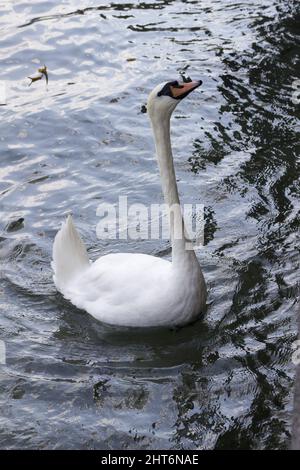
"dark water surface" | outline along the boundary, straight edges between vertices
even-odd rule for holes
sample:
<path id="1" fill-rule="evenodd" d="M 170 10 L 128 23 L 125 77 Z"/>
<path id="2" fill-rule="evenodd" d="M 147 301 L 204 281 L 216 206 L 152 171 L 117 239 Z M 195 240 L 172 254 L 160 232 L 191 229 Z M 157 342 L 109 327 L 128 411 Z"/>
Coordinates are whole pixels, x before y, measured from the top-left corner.
<path id="1" fill-rule="evenodd" d="M 299 1 L 281 0 L 148 1 L 127 3 L 113 3 L 84 0 L 80 4 L 74 0 L 25 2 L 0 0 L 0 79 L 6 81 L 8 105 L 0 107 L 0 182 L 1 244 L 0 339 L 6 341 L 7 365 L 0 365 L 0 448 L 128 448 L 139 449 L 284 448 L 289 446 L 294 372 L 291 356 L 296 334 L 296 298 L 299 281 L 299 147 L 299 105 L 292 100 L 293 84 L 299 69 Z M 182 202 L 206 204 L 206 244 L 198 253 L 209 288 L 208 310 L 203 320 L 178 331 L 122 331 L 104 326 L 63 300 L 54 288 L 50 266 L 53 237 L 70 209 L 94 259 L 107 252 L 132 251 L 170 257 L 168 241 L 99 241 L 96 236 L 96 210 L 100 202 L 116 203 L 119 195 L 128 195 L 129 201 L 147 204 L 163 201 L 147 115 L 140 113 L 149 91 L 159 82 L 177 77 L 180 71 L 203 80 L 203 87 L 178 106 L 172 124 L 175 161 Z M 28 77 L 44 62 L 49 68 L 49 87 L 41 80 L 28 87 Z"/>

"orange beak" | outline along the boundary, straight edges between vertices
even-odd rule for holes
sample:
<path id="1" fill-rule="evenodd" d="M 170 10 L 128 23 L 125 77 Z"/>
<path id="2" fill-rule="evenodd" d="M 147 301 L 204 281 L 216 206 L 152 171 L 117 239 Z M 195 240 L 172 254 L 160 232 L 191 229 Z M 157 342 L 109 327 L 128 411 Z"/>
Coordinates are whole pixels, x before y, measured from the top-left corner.
<path id="1" fill-rule="evenodd" d="M 173 98 L 177 99 L 181 99 L 185 97 L 191 92 L 202 84 L 201 80 L 197 81 L 192 81 L 185 83 L 181 83 L 179 87 L 170 86 L 173 97 Z"/>

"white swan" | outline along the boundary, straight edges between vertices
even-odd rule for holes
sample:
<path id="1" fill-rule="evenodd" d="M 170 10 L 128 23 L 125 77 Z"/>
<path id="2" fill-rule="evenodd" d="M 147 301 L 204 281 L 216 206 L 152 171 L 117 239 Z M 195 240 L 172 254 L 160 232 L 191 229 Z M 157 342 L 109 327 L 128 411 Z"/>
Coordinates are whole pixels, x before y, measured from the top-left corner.
<path id="1" fill-rule="evenodd" d="M 189 240 L 184 230 L 184 224 L 180 208 L 170 140 L 170 121 L 171 115 L 179 101 L 200 85 L 202 81 L 180 82 L 175 81 L 159 85 L 149 95 L 147 109 L 153 129 L 165 203 L 173 209 L 173 217 L 170 217 L 170 231 L 172 247 L 172 262 L 150 255 L 125 253 L 111 254 L 101 257 L 92 263 L 89 261 L 86 249 L 77 232 L 70 215 L 56 236 L 53 248 L 53 259 L 54 281 L 58 290 L 77 307 L 85 310 L 99 321 L 114 325 L 137 327 L 170 326 L 182 325 L 194 320 L 206 306 L 206 287 L 199 263 L 193 249 L 186 250 L 186 244 Z"/>

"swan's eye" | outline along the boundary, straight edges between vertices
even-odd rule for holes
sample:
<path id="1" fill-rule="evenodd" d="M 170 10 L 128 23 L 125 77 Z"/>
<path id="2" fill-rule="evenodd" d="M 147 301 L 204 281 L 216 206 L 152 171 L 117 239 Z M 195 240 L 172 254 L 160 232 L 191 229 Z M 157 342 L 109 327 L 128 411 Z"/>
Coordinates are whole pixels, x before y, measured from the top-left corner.
<path id="1" fill-rule="evenodd" d="M 157 96 L 171 96 L 170 89 L 170 83 L 166 83 L 168 84 L 165 84 L 163 88 L 158 92 Z"/>
<path id="2" fill-rule="evenodd" d="M 178 89 L 183 88 L 183 85 L 181 85 L 177 82 L 179 81 L 176 81 L 170 84 L 173 88 L 177 88 Z"/>

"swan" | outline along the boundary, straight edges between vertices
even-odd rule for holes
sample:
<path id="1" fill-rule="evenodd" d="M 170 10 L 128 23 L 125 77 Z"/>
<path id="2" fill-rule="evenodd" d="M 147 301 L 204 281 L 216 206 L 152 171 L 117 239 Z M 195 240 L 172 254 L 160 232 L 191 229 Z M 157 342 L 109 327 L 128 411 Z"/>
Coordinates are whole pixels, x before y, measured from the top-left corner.
<path id="1" fill-rule="evenodd" d="M 119 253 L 102 256 L 94 262 L 90 262 L 86 249 L 74 225 L 70 214 L 56 235 L 53 246 L 53 258 L 52 265 L 54 273 L 53 279 L 57 290 L 75 306 L 86 311 L 99 321 L 112 325 L 131 327 L 163 327 L 182 326 L 196 319 L 206 306 L 206 284 L 197 258 L 193 249 L 186 249 L 189 239 L 185 229 L 179 199 L 172 154 L 170 136 L 170 121 L 172 113 L 179 102 L 203 83 L 199 80 L 186 82 L 173 81 L 157 85 L 148 97 L 147 110 L 152 125 L 164 199 L 170 211 L 170 236 L 172 247 L 172 262 L 146 254 Z"/>

